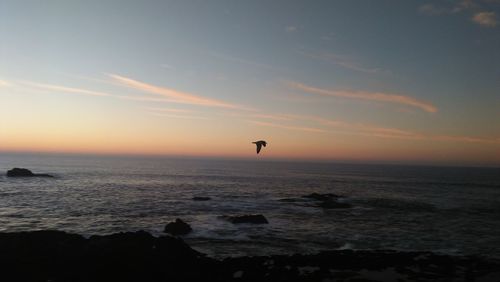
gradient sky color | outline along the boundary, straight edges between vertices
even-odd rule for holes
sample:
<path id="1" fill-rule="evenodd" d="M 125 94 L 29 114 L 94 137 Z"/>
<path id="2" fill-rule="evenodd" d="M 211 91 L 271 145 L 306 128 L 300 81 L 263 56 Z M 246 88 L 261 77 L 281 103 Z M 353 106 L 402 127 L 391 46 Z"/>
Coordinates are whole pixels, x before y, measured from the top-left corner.
<path id="1" fill-rule="evenodd" d="M 444 1 L 142 1 L 4 1 L 0 2 L 0 152 L 49 152 L 170 155 L 256 158 L 252 141 L 265 139 L 270 145 L 257 157 L 267 159 L 277 158 L 323 160 L 383 161 L 475 165 L 500 165 L 500 0 Z"/>

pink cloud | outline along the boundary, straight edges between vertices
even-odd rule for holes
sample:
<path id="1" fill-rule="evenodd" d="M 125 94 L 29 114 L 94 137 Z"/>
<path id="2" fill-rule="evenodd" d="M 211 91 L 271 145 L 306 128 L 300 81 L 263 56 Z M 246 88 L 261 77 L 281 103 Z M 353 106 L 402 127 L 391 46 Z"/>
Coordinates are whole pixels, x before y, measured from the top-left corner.
<path id="1" fill-rule="evenodd" d="M 194 111 L 185 109 L 169 108 L 147 108 L 147 110 L 155 112 L 161 112 L 178 113 L 194 113 L 192 112 Z"/>
<path id="2" fill-rule="evenodd" d="M 65 92 L 85 95 L 96 96 L 118 97 L 120 97 L 119 96 L 111 94 L 104 92 L 89 90 L 78 88 L 69 87 L 57 85 L 28 82 L 23 82 L 23 84 L 32 87 L 34 87 L 39 89 L 60 92 Z"/>
<path id="3" fill-rule="evenodd" d="M 442 135 L 440 136 L 434 136 L 430 137 L 434 140 L 441 141 L 465 142 L 468 143 L 483 143 L 500 144 L 500 139 L 492 139 L 475 137 L 465 136 L 450 136 Z"/>
<path id="4" fill-rule="evenodd" d="M 473 21 L 482 26 L 487 27 L 495 27 L 497 24 L 496 14 L 493 12 L 478 12 L 480 13 L 476 13 L 472 18 Z"/>
<path id="5" fill-rule="evenodd" d="M 276 114 L 258 113 L 254 114 L 252 113 L 232 112 L 221 112 L 223 113 L 219 113 L 219 115 L 233 117 L 238 117 L 247 119 L 250 118 L 262 119 L 280 121 L 290 121 L 295 119 L 290 115 L 286 114 Z"/>
<path id="6" fill-rule="evenodd" d="M 246 109 L 244 107 L 219 100 L 210 98 L 207 98 L 189 93 L 180 91 L 174 89 L 163 87 L 158 86 L 146 83 L 136 80 L 114 74 L 109 74 L 109 77 L 113 78 L 117 82 L 124 86 L 139 90 L 148 93 L 162 96 L 172 100 L 176 102 L 181 103 L 205 106 L 210 107 L 230 108 L 235 109 Z"/>
<path id="7" fill-rule="evenodd" d="M 189 119 L 204 120 L 208 120 L 208 118 L 199 116 L 188 115 L 170 114 L 166 113 L 150 112 L 151 115 L 159 117 L 173 118 L 178 119 Z"/>
<path id="8" fill-rule="evenodd" d="M 306 92 L 326 96 L 337 97 L 361 100 L 365 100 L 398 104 L 403 105 L 415 107 L 427 112 L 434 113 L 438 111 L 437 107 L 430 103 L 407 96 L 401 95 L 391 94 L 376 92 L 357 91 L 341 90 L 330 90 L 313 87 L 304 84 L 293 82 L 288 82 L 289 87 Z"/>

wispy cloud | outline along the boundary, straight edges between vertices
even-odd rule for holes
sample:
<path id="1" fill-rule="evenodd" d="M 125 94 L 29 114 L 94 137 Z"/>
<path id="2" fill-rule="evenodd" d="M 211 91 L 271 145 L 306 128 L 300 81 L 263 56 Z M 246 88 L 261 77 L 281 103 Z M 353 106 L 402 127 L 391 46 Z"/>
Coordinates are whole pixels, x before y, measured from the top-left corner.
<path id="1" fill-rule="evenodd" d="M 174 108 L 167 108 L 149 107 L 145 108 L 145 109 L 149 114 L 160 117 L 176 118 L 181 119 L 195 119 L 206 120 L 210 119 L 208 117 L 193 115 L 194 114 L 198 112 L 196 112 L 191 110 Z"/>
<path id="2" fill-rule="evenodd" d="M 298 120 L 309 120 L 328 127 L 343 130 L 343 133 L 356 134 L 388 138 L 407 139 L 419 139 L 424 138 L 422 134 L 400 129 L 383 127 L 368 124 L 360 123 L 355 123 L 337 120 L 333 120 L 315 116 L 288 115 L 290 118 L 294 118 Z"/>
<path id="3" fill-rule="evenodd" d="M 108 74 L 109 78 L 110 77 L 120 84 L 127 87 L 139 90 L 146 93 L 158 95 L 170 99 L 179 103 L 198 105 L 202 106 L 213 107 L 227 108 L 236 109 L 247 109 L 239 105 L 233 104 L 219 100 L 215 99 L 207 98 L 189 93 L 180 91 L 173 89 L 154 85 L 143 82 L 122 76 L 114 74 Z"/>
<path id="4" fill-rule="evenodd" d="M 313 132 L 319 132 L 323 133 L 328 132 L 334 132 L 348 134 L 371 136 L 387 138 L 408 139 L 423 139 L 424 135 L 410 131 L 394 128 L 390 128 L 360 123 L 353 123 L 342 121 L 329 119 L 316 116 L 304 115 L 283 114 L 278 116 L 285 118 L 281 121 L 291 122 L 311 122 L 316 124 L 316 127 L 304 126 L 299 126 L 292 124 L 273 123 L 253 120 L 248 122 L 250 122 L 257 125 L 271 127 L 294 130 Z"/>
<path id="5" fill-rule="evenodd" d="M 171 108 L 159 108 L 153 107 L 155 108 L 146 108 L 146 110 L 150 111 L 161 112 L 178 113 L 194 113 L 192 112 L 194 111 L 185 109 Z"/>
<path id="6" fill-rule="evenodd" d="M 287 124 L 256 121 L 247 121 L 253 124 L 262 126 L 301 131 L 323 133 L 335 133 L 383 138 L 393 139 L 412 140 L 450 142 L 475 143 L 488 144 L 500 144 L 500 138 L 488 138 L 465 136 L 435 135 L 421 133 L 403 129 L 387 127 L 363 123 L 356 123 L 337 120 L 333 120 L 317 116 L 284 114 L 281 116 L 288 117 Z M 308 126 L 298 126 L 294 124 L 290 124 L 290 121 L 295 122 L 311 122 L 317 125 L 312 127 Z"/>
<path id="7" fill-rule="evenodd" d="M 426 15 L 438 15 L 446 13 L 450 11 L 451 10 L 442 7 L 438 7 L 433 4 L 428 3 L 420 6 L 418 9 L 419 12 Z"/>
<path id="8" fill-rule="evenodd" d="M 303 115 L 279 113 L 258 113 L 236 111 L 223 113 L 235 117 L 241 117 L 242 121 L 259 126 L 278 128 L 288 130 L 316 133 L 335 133 L 395 139 L 404 139 L 441 142 L 455 142 L 481 144 L 500 145 L 500 138 L 490 138 L 470 136 L 437 135 L 421 133 L 403 129 L 387 127 L 364 123 L 356 123 L 339 120 L 334 120 L 312 115 Z M 5 85 L 31 89 L 44 92 L 71 93 L 99 97 L 109 97 L 142 101 L 154 101 L 196 104 L 196 103 L 181 101 L 187 97 L 169 96 L 161 95 L 161 97 L 126 96 L 110 94 L 106 92 L 49 84 L 21 81 L 10 81 L 0 80 L 0 87 Z M 430 112 L 438 111 L 436 107 L 430 104 L 405 96 L 380 93 L 339 91 L 334 91 L 311 87 L 300 83 L 290 82 L 290 87 L 319 95 L 371 100 L 409 105 Z M 210 118 L 202 116 L 197 116 L 195 111 L 186 109 L 167 107 L 145 107 L 149 114 L 160 117 L 182 119 L 205 120 Z"/>
<path id="9" fill-rule="evenodd" d="M 500 138 L 486 138 L 466 136 L 435 135 L 421 133 L 403 129 L 384 127 L 375 125 L 360 123 L 353 123 L 342 121 L 326 119 L 321 117 L 311 116 L 294 116 L 299 119 L 306 119 L 318 122 L 318 123 L 335 128 L 343 129 L 345 133 L 356 134 L 376 137 L 398 139 L 405 139 L 434 141 L 455 142 L 473 143 L 494 144 L 500 144 Z"/>
<path id="10" fill-rule="evenodd" d="M 210 118 L 205 117 L 189 115 L 182 115 L 172 114 L 153 112 L 149 112 L 151 115 L 159 117 L 173 118 L 178 119 L 190 119 L 203 120 L 207 120 Z"/>
<path id="11" fill-rule="evenodd" d="M 285 29 L 286 32 L 288 33 L 292 33 L 296 31 L 297 31 L 297 27 L 295 26 L 287 26 Z"/>
<path id="12" fill-rule="evenodd" d="M 267 114 L 253 114 L 252 117 L 256 118 L 269 119 L 274 120 L 287 121 L 292 120 L 292 118 L 286 115 Z"/>
<path id="13" fill-rule="evenodd" d="M 418 7 L 418 11 L 423 14 L 431 16 L 446 14 L 452 14 L 461 12 L 472 9 L 475 9 L 479 7 L 479 5 L 471 0 L 462 0 L 458 1 L 450 1 L 443 3 L 438 3 L 438 6 L 434 3 L 429 3 L 423 4 Z"/>
<path id="14" fill-rule="evenodd" d="M 151 93 L 151 91 L 156 91 L 159 95 L 161 92 L 161 97 L 153 97 L 129 95 L 117 95 L 101 91 L 97 91 L 80 88 L 50 84 L 25 81 L 20 81 L 15 85 L 21 89 L 28 89 L 31 91 L 38 91 L 42 93 L 53 92 L 66 94 L 70 93 L 82 95 L 101 97 L 110 97 L 118 99 L 145 102 L 151 102 L 174 103 L 200 105 L 250 111 L 257 111 L 254 109 L 248 108 L 241 106 L 227 103 L 217 100 L 204 98 L 192 95 L 188 96 L 184 95 L 191 95 L 185 93 L 160 87 L 158 87 L 138 82 L 135 86 L 146 92 Z M 162 111 L 167 111 L 179 113 L 182 112 L 187 113 L 189 110 L 169 108 L 163 108 Z M 0 86 L 5 85 L 11 86 L 14 84 L 2 80 Z M 135 80 L 130 80 L 131 84 Z M 125 83 L 124 81 L 120 83 Z M 147 88 L 149 86 L 152 88 Z M 122 77 L 120 78 L 127 79 Z"/>
<path id="15" fill-rule="evenodd" d="M 105 92 L 95 91 L 78 88 L 69 87 L 57 85 L 28 82 L 23 81 L 22 84 L 26 86 L 32 87 L 43 90 L 59 92 L 66 93 L 72 93 L 85 95 L 96 96 L 118 97 L 120 97 L 119 96 L 111 94 Z"/>
<path id="16" fill-rule="evenodd" d="M 485 27 L 495 27 L 497 24 L 496 14 L 493 12 L 481 12 L 474 14 L 472 18 L 473 21 L 478 24 Z"/>
<path id="17" fill-rule="evenodd" d="M 152 97 L 138 96 L 121 96 L 117 98 L 119 98 L 127 100 L 137 101 L 148 102 L 158 102 L 169 103 L 173 103 L 186 104 L 173 99 L 163 98 Z"/>
<path id="18" fill-rule="evenodd" d="M 401 95 L 391 94 L 376 92 L 355 91 L 341 90 L 330 90 L 313 87 L 301 83 L 293 82 L 287 82 L 288 86 L 295 89 L 314 94 L 320 94 L 318 95 L 337 97 L 353 99 L 374 101 L 381 102 L 391 103 L 415 107 L 430 113 L 434 113 L 438 111 L 437 107 L 430 103 L 416 99 L 412 97 Z"/>
<path id="19" fill-rule="evenodd" d="M 500 139 L 498 138 L 491 138 L 493 139 L 488 138 L 484 138 L 467 136 L 454 136 L 441 135 L 437 136 L 431 136 L 430 138 L 434 140 L 441 141 L 463 142 L 470 143 L 485 143 L 496 144 L 500 144 Z"/>
<path id="20" fill-rule="evenodd" d="M 462 0 L 457 3 L 456 3 L 451 10 L 452 13 L 457 13 L 466 10 L 478 7 L 478 5 L 472 0 Z"/>
<path id="21" fill-rule="evenodd" d="M 232 117 L 249 118 L 264 119 L 268 120 L 287 121 L 293 120 L 293 118 L 288 115 L 282 114 L 253 114 L 237 112 L 224 112 L 219 115 Z"/>
<path id="22" fill-rule="evenodd" d="M 384 138 L 399 139 L 406 139 L 428 141 L 452 142 L 469 143 L 494 144 L 500 144 L 500 140 L 493 138 L 485 138 L 465 136 L 456 136 L 434 135 L 429 135 L 403 130 L 390 128 L 386 128 L 373 126 L 367 126 L 364 129 L 361 125 L 359 133 L 365 135 Z"/>
<path id="23" fill-rule="evenodd" d="M 489 11 L 484 11 L 483 4 L 478 1 L 468 0 L 463 0 L 459 1 L 455 1 L 443 3 L 437 6 L 433 3 L 427 3 L 419 6 L 418 11 L 423 14 L 430 16 L 434 16 L 446 14 L 454 14 L 463 12 L 472 15 L 471 18 L 472 21 L 477 24 L 484 27 L 494 27 L 498 24 L 497 17 L 495 12 Z M 496 1 L 482 1 L 485 2 L 496 3 L 500 3 L 500 2 Z"/>
<path id="24" fill-rule="evenodd" d="M 388 128 L 370 125 L 362 124 L 351 124 L 352 128 L 360 133 L 364 135 L 379 137 L 385 138 L 402 139 L 425 139 L 425 136 L 421 134 L 405 130 L 394 128 Z"/>
<path id="25" fill-rule="evenodd" d="M 329 131 L 323 129 L 310 127 L 293 126 L 289 125 L 285 125 L 267 122 L 255 121 L 248 121 L 249 123 L 260 126 L 271 127 L 285 129 L 289 130 L 302 131 L 310 132 L 323 133 L 324 133 Z"/>
<path id="26" fill-rule="evenodd" d="M 358 62 L 354 59 L 348 56 L 336 54 L 329 52 L 311 52 L 302 50 L 298 52 L 305 56 L 316 59 L 328 62 L 342 67 L 348 69 L 360 72 L 367 73 L 389 73 L 389 71 L 379 68 L 369 67 L 365 66 Z"/>

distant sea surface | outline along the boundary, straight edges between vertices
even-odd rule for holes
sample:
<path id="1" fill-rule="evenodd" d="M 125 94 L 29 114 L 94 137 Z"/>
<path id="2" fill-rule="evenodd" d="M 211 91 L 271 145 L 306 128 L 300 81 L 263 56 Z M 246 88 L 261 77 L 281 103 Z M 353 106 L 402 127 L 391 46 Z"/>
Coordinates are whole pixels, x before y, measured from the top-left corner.
<path id="1" fill-rule="evenodd" d="M 302 253 L 312 253 L 322 250 L 345 249 L 383 249 L 432 251 L 453 254 L 472 254 L 500 258 L 500 168 L 472 168 L 289 162 L 103 157 L 0 154 L 0 232 L 54 229 L 78 233 L 85 236 L 130 231 L 144 230 L 160 236 L 166 223 L 179 218 L 189 223 L 194 231 L 183 238 L 193 247 L 214 257 Z M 333 193 L 344 197 L 339 200 L 351 204 L 352 208 L 328 209 L 313 206 L 311 201 L 301 197 L 313 193 Z M 218 217 L 222 215 L 251 214 L 263 214 L 270 222 L 264 225 L 241 224 L 235 225 Z M 56 178 L 7 178 L 4 172 L 14 167 L 25 167 L 35 172 L 53 174 Z M 210 201 L 192 201 L 195 196 L 211 197 Z"/>

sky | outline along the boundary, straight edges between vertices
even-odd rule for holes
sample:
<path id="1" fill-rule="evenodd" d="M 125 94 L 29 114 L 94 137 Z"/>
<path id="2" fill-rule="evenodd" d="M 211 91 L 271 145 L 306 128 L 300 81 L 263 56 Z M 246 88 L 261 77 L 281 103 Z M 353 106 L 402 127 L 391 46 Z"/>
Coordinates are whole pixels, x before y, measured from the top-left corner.
<path id="1" fill-rule="evenodd" d="M 123 154 L 343 161 L 385 161 L 392 162 L 467 165 L 500 165 L 500 0 L 367 1 L 188 1 L 55 1 L 0 0 L 0 152 L 43 152 L 97 154 Z M 269 143 L 257 156 L 252 142 L 263 139 Z"/>

